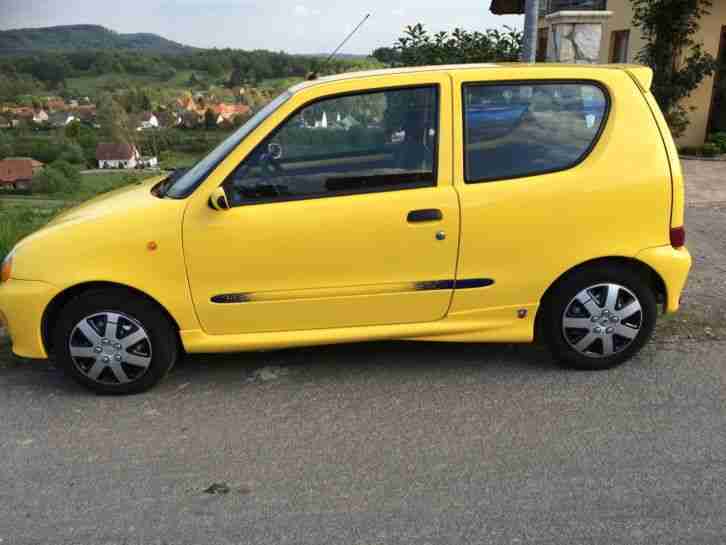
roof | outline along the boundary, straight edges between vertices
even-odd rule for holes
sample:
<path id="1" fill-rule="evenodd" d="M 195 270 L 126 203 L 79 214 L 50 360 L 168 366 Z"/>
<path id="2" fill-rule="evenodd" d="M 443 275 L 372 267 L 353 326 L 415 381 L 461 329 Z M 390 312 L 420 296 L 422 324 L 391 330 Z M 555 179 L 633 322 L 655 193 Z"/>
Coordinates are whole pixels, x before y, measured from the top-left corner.
<path id="1" fill-rule="evenodd" d="M 524 14 L 525 0 L 492 0 L 490 10 L 494 14 L 498 15 L 513 14 Z"/>
<path id="2" fill-rule="evenodd" d="M 289 90 L 292 94 L 314 86 L 341 81 L 373 77 L 382 77 L 400 74 L 411 74 L 429 72 L 446 72 L 490 69 L 495 70 L 500 69 L 517 70 L 522 72 L 521 77 L 525 80 L 531 71 L 542 70 L 563 69 L 577 71 L 592 69 L 627 70 L 637 77 L 638 72 L 649 68 L 636 64 L 578 64 L 556 63 L 526 63 L 513 62 L 509 63 L 481 63 L 446 65 L 437 65 L 393 68 L 353 72 L 323 77 L 310 81 L 306 81 L 293 86 Z"/>
<path id="3" fill-rule="evenodd" d="M 43 164 L 30 158 L 7 158 L 0 161 L 0 183 L 13 183 L 19 180 L 28 180 L 32 178 L 34 172 L 34 168 Z"/>
<path id="4" fill-rule="evenodd" d="M 136 154 L 136 149 L 132 145 L 125 143 L 98 143 L 96 150 L 96 160 L 131 160 Z"/>

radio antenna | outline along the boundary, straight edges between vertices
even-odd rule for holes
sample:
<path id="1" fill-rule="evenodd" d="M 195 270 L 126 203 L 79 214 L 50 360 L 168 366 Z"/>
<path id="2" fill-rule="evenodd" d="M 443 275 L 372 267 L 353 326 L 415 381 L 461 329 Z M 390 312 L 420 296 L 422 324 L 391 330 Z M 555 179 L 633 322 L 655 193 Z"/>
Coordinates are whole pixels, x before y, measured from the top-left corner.
<path id="1" fill-rule="evenodd" d="M 349 34 L 331 54 L 327 57 L 318 71 L 313 72 L 309 75 L 307 79 L 312 81 L 318 79 L 318 72 L 322 71 L 334 58 L 342 48 L 358 31 L 366 22 L 370 18 L 371 14 L 370 13 L 365 15 L 365 16 L 360 22 Z"/>

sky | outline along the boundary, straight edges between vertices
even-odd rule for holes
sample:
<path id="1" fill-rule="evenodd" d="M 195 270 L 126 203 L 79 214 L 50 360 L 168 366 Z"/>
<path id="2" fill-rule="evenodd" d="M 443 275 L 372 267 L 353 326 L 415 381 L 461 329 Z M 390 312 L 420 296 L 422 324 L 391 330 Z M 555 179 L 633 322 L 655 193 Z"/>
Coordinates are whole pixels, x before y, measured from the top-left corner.
<path id="1" fill-rule="evenodd" d="M 342 51 L 346 53 L 367 54 L 377 47 L 393 45 L 406 26 L 420 22 L 432 31 L 449 30 L 460 27 L 470 30 L 481 30 L 505 26 L 523 27 L 523 16 L 495 16 L 489 12 L 490 0 L 368 0 L 364 2 L 337 0 L 46 0 L 0 0 L 0 29 L 38 27 L 68 24 L 98 24 L 119 32 L 152 32 L 181 43 L 198 47 L 283 50 L 292 53 L 321 53 L 333 50 L 368 12 L 372 17 Z"/>

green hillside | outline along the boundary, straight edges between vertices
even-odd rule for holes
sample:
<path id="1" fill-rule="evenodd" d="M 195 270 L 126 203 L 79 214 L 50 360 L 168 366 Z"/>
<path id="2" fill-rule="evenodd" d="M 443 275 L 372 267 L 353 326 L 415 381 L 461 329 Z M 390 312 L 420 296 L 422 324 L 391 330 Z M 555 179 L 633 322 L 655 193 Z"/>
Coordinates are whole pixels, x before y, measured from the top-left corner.
<path id="1" fill-rule="evenodd" d="M 98 25 L 67 25 L 41 28 L 19 29 L 0 31 L 0 55 L 7 54 L 18 54 L 42 51 L 68 51 L 90 49 L 112 49 L 135 50 L 166 54 L 185 53 L 194 49 L 166 39 L 155 34 L 143 33 L 121 34 Z"/>

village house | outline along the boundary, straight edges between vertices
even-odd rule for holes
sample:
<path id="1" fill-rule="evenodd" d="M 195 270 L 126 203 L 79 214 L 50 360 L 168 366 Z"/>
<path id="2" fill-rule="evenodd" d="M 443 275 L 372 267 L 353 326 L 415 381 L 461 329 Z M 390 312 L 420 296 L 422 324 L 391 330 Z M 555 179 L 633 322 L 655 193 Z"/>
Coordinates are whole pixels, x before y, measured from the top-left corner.
<path id="1" fill-rule="evenodd" d="M 217 117 L 216 121 L 218 126 L 219 125 L 226 121 L 231 122 L 235 117 L 240 116 L 246 117 L 250 115 L 251 111 L 249 106 L 241 104 L 227 104 L 221 103 L 208 107 Z"/>
<path id="2" fill-rule="evenodd" d="M 37 124 L 48 122 L 49 118 L 48 114 L 45 110 L 41 109 L 39 110 L 35 110 L 33 113 L 32 121 Z"/>
<path id="3" fill-rule="evenodd" d="M 7 158 L 0 160 L 0 190 L 5 189 L 11 189 L 26 190 L 30 189 L 33 175 L 43 168 L 42 163 L 31 158 L 23 157 Z"/>
<path id="4" fill-rule="evenodd" d="M 98 168 L 103 169 L 131 169 L 136 168 L 141 157 L 135 146 L 125 143 L 99 143 L 96 150 L 96 158 L 98 162 Z"/>
<path id="5" fill-rule="evenodd" d="M 139 119 L 138 125 L 136 130 L 139 131 L 159 128 L 160 125 L 157 117 L 154 113 L 150 112 L 144 112 L 140 114 Z"/>
<path id="6" fill-rule="evenodd" d="M 51 126 L 57 128 L 61 128 L 66 126 L 77 119 L 72 113 L 64 112 L 54 112 L 49 115 L 48 122 Z"/>
<path id="7" fill-rule="evenodd" d="M 537 62 L 596 63 L 637 63 L 637 55 L 645 45 L 640 29 L 633 26 L 633 9 L 629 0 L 540 0 L 539 31 L 537 49 Z M 716 132 L 726 132 L 726 88 L 716 75 L 703 80 L 697 89 L 683 103 L 689 110 L 690 125 L 677 142 L 679 146 L 702 146 L 709 134 Z M 726 73 L 726 1 L 716 1 L 709 10 L 710 14 L 700 19 L 700 29 L 694 36 L 695 43 L 703 43 L 703 51 L 710 54 L 719 61 L 720 73 Z M 524 0 L 492 0 L 490 10 L 496 14 L 524 14 Z"/>

